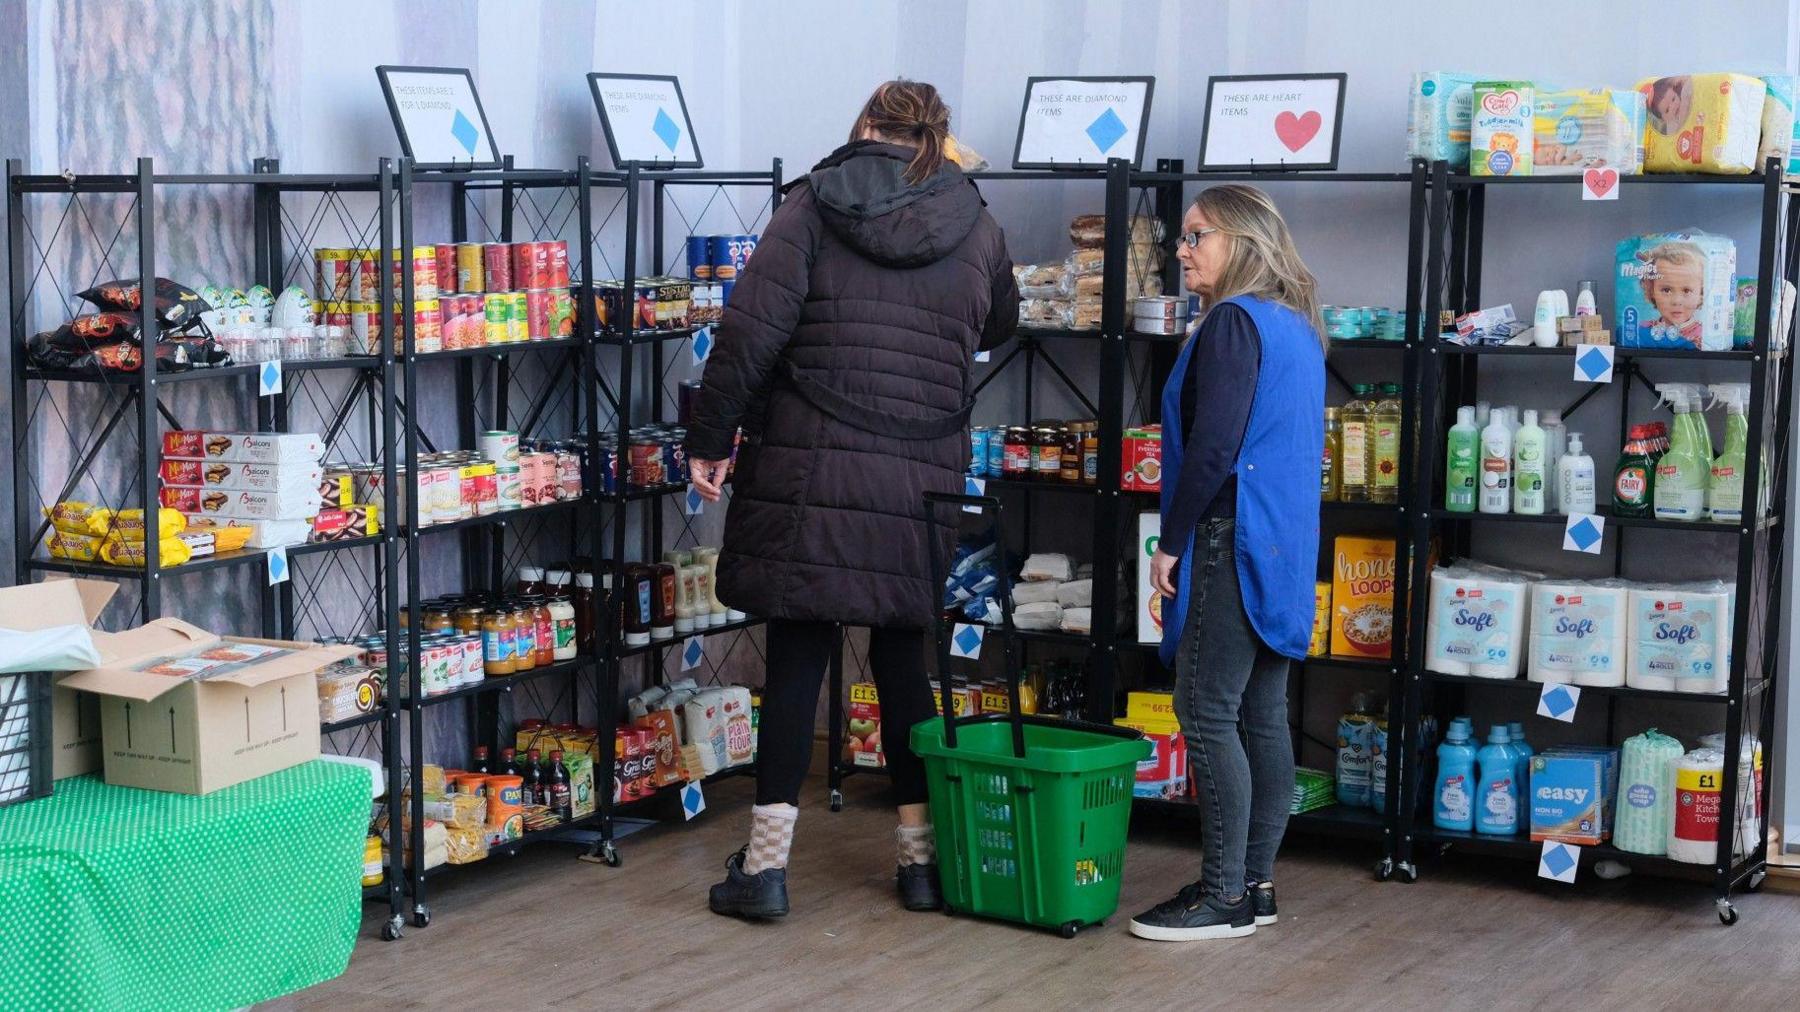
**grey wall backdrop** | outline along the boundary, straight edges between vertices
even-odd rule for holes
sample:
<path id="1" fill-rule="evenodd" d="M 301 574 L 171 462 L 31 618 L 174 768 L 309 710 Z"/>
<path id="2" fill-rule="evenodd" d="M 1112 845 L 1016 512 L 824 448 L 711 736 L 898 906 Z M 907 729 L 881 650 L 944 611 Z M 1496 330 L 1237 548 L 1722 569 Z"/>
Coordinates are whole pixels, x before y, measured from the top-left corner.
<path id="1" fill-rule="evenodd" d="M 1671 0 L 1485 3 L 1317 2 L 1298 0 L 1159 0 L 1008 2 L 1001 0 L 792 0 L 757 4 L 696 0 L 481 2 L 474 0 L 0 0 L 0 152 L 39 172 L 124 173 L 140 155 L 171 171 L 240 171 L 264 155 L 295 171 L 371 171 L 376 158 L 399 152 L 371 68 L 383 63 L 467 66 L 474 70 L 499 147 L 526 166 L 569 166 L 580 154 L 607 161 L 584 74 L 590 70 L 679 74 L 709 168 L 760 168 L 779 156 L 792 177 L 842 141 L 860 103 L 877 82 L 899 75 L 935 82 L 953 107 L 956 134 L 1000 166 L 1010 157 L 1024 81 L 1031 74 L 1154 74 L 1157 80 L 1147 156 L 1194 159 L 1209 74 L 1344 71 L 1349 75 L 1341 168 L 1390 171 L 1403 166 L 1407 80 L 1416 69 L 1454 69 L 1575 86 L 1626 85 L 1651 74 L 1718 69 L 1769 72 L 1800 69 L 1800 0 L 1726 0 L 1700 7 Z M 1743 252 L 1754 248 L 1755 211 L 1727 193 L 1630 191 L 1617 204 L 1580 206 L 1572 193 L 1529 190 L 1495 195 L 1483 300 L 1529 308 L 1538 290 L 1606 276 L 1614 242 L 1634 232 L 1692 224 L 1733 236 Z M 1303 190 L 1271 183 L 1329 302 L 1397 305 L 1403 294 L 1405 195 L 1396 188 Z M 159 216 L 166 271 L 176 277 L 245 278 L 249 269 L 247 197 L 201 190 L 164 203 Z M 987 187 L 1016 259 L 1062 258 L 1070 215 L 1100 209 L 1098 186 L 1074 182 L 1058 189 Z M 1520 366 L 1494 386 L 1493 400 L 1548 408 L 1552 367 Z M 212 424 L 243 423 L 246 406 L 221 395 L 194 395 L 193 417 Z M 1011 385 L 999 384 L 976 421 L 1004 421 L 1022 410 Z M 1352 688 L 1327 686 L 1309 696 L 1309 723 L 1326 721 Z M 1673 576 L 1723 573 L 1726 555 L 1686 553 Z M 75 242 L 52 257 L 73 273 L 100 269 L 94 250 Z M 190 609 L 219 607 L 254 590 L 210 584 Z M 455 559 L 432 559 L 428 592 L 454 586 Z M 1354 378 L 1381 380 L 1380 363 L 1345 356 L 1339 366 Z M 1582 572 L 1546 546 L 1530 560 L 1558 572 Z M 1039 415 L 1075 414 L 1075 404 L 1048 394 L 1034 406 Z M 446 235 L 441 211 L 423 210 L 420 238 Z M 63 415 L 80 420 L 95 405 L 60 393 Z M 1604 435 L 1587 440 L 1596 460 L 1610 460 L 1617 442 Z M 48 468 L 67 467 L 68 446 L 43 445 Z M 1603 433 L 1611 410 L 1603 401 L 1585 410 Z M 62 310 L 39 297 L 36 324 Z M 764 198 L 734 193 L 748 215 Z M 698 525 L 702 541 L 716 531 L 716 515 Z"/>

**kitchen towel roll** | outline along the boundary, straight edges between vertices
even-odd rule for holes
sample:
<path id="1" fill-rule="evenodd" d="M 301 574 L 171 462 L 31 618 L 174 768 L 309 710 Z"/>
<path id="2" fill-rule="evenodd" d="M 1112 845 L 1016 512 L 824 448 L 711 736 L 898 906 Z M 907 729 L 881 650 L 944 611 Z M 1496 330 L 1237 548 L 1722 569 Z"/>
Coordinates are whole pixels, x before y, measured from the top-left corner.
<path id="1" fill-rule="evenodd" d="M 1527 676 L 1531 681 L 1611 688 L 1625 684 L 1629 587 L 1621 581 L 1575 582 L 1538 582 L 1532 586 Z"/>

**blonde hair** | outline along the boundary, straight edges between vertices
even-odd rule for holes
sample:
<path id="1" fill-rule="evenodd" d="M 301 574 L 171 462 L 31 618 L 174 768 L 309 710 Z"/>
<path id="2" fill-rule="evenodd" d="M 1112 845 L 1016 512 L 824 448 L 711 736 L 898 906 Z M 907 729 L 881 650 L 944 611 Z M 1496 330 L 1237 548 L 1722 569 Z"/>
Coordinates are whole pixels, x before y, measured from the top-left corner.
<path id="1" fill-rule="evenodd" d="M 1323 350 L 1328 350 L 1318 303 L 1316 279 L 1301 259 L 1284 220 L 1271 198 L 1258 188 L 1241 184 L 1224 184 L 1207 188 L 1197 195 L 1192 206 L 1201 212 L 1212 226 L 1230 239 L 1230 250 L 1208 303 L 1212 305 L 1242 294 L 1273 300 L 1299 313 L 1312 327 Z"/>
<path id="2" fill-rule="evenodd" d="M 1696 243 L 1680 240 L 1667 241 L 1640 254 L 1640 258 L 1647 267 L 1639 281 L 1646 298 L 1652 298 L 1656 281 L 1661 277 L 1663 272 L 1657 265 L 1666 264 L 1675 268 L 1692 268 L 1702 271 L 1702 283 L 1704 284 L 1705 251 Z"/>

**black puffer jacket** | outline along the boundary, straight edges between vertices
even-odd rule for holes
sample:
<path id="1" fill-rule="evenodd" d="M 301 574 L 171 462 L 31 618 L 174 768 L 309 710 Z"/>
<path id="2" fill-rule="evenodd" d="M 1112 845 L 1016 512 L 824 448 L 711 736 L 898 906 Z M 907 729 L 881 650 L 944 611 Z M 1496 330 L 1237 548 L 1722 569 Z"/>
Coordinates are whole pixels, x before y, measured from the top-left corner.
<path id="1" fill-rule="evenodd" d="M 744 428 L 719 568 L 718 595 L 734 607 L 763 617 L 824 620 L 885 627 L 919 628 L 929 623 L 937 593 L 931 586 L 923 496 L 926 491 L 959 492 L 969 456 L 967 417 L 973 354 L 1009 339 L 1017 324 L 1018 297 L 1003 236 L 971 182 L 951 164 L 916 186 L 901 179 L 913 149 L 859 140 L 837 150 L 791 187 L 731 295 L 688 430 L 687 451 L 695 460 L 727 457 L 735 430 Z M 931 542 L 947 560 L 953 532 L 941 525 Z"/>

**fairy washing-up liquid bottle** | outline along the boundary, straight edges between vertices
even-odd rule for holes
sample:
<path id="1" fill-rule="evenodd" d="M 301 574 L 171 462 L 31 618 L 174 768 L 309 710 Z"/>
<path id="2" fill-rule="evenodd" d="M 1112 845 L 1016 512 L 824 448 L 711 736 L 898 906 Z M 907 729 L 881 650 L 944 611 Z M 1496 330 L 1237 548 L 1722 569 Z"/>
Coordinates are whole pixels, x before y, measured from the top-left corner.
<path id="1" fill-rule="evenodd" d="M 1458 717 L 1447 727 L 1444 741 L 1437 747 L 1438 772 L 1433 794 L 1433 823 L 1440 829 L 1467 831 L 1473 829 L 1476 786 L 1476 750 L 1471 742 L 1471 727 L 1467 717 Z"/>

